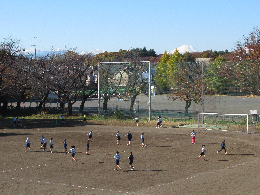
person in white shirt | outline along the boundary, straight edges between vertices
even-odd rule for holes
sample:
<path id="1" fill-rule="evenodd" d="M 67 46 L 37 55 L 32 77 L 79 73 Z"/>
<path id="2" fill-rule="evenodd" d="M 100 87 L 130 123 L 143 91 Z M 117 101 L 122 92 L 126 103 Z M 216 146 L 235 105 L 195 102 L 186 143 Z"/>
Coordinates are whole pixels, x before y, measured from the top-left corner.
<path id="1" fill-rule="evenodd" d="M 195 144 L 195 140 L 196 132 L 195 134 L 194 129 L 191 134 L 192 140 L 192 144 Z"/>
<path id="2" fill-rule="evenodd" d="M 162 119 L 160 115 L 158 118 L 157 127 L 155 128 L 159 128 L 162 127 Z"/>
<path id="3" fill-rule="evenodd" d="M 139 120 L 137 116 L 135 119 L 135 123 L 138 127 L 138 125 Z"/>
<path id="4" fill-rule="evenodd" d="M 43 138 L 43 144 L 44 152 L 46 149 L 47 139 L 45 138 Z"/>
<path id="5" fill-rule="evenodd" d="M 27 150 L 27 146 L 31 152 L 30 145 L 30 141 L 28 137 L 26 140 L 26 144 L 25 153 Z"/>
<path id="6" fill-rule="evenodd" d="M 72 148 L 70 150 L 72 158 L 72 162 L 74 159 L 74 161 L 78 161 L 75 159 L 75 152 L 76 154 L 75 150 L 75 146 L 71 146 Z"/>
<path id="7" fill-rule="evenodd" d="M 205 145 L 202 145 L 202 149 L 198 159 L 198 161 L 200 157 L 203 156 L 204 156 L 204 161 L 205 159 L 205 154 L 206 150 L 205 149 Z"/>
<path id="8" fill-rule="evenodd" d="M 91 130 L 88 134 L 89 136 L 89 141 L 90 139 L 92 143 L 92 138 L 93 134 Z"/>

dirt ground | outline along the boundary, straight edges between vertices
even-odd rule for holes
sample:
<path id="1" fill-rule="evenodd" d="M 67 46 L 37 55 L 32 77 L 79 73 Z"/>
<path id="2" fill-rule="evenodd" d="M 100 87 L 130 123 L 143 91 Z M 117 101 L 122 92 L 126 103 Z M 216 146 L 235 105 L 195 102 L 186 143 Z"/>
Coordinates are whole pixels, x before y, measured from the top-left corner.
<path id="1" fill-rule="evenodd" d="M 259 170 L 260 161 L 259 148 L 259 133 L 247 134 L 241 131 L 231 130 L 226 131 L 216 130 L 200 130 L 194 129 L 197 134 L 196 139 L 196 144 L 191 144 L 191 135 L 192 129 L 166 127 L 157 129 L 155 122 L 149 125 L 141 123 L 136 127 L 134 123 L 99 123 L 91 120 L 87 124 L 81 121 L 67 120 L 65 124 L 54 120 L 22 120 L 22 127 L 13 128 L 12 121 L 0 123 L 1 162 L 0 177 L 0 194 L 7 194 L 127 194 L 259 194 L 260 185 L 259 181 L 260 177 Z M 71 154 L 64 154 L 63 141 L 66 137 L 68 146 L 76 145 L 76 156 L 77 162 L 71 160 Z M 118 149 L 121 155 L 120 164 L 122 171 L 114 171 L 115 165 L 114 155 Z M 87 133 L 93 130 L 93 140 L 90 144 L 90 155 L 86 155 L 86 143 L 88 138 Z M 40 146 L 40 139 L 43 134 L 48 140 L 46 153 Z M 206 160 L 198 159 L 202 144 L 206 144 Z M 134 171 L 129 170 L 128 157 L 131 151 L 134 156 Z M 223 151 L 217 154 L 221 142 L 226 139 L 227 156 Z M 25 141 L 28 136 L 31 141 L 31 152 L 25 152 Z M 131 131 L 133 138 L 131 146 L 127 146 L 126 134 Z M 54 153 L 49 152 L 49 139 L 53 137 L 54 147 Z M 116 134 L 119 130 L 121 134 L 121 145 L 116 145 Z M 142 148 L 140 136 L 143 131 L 146 147 Z"/>

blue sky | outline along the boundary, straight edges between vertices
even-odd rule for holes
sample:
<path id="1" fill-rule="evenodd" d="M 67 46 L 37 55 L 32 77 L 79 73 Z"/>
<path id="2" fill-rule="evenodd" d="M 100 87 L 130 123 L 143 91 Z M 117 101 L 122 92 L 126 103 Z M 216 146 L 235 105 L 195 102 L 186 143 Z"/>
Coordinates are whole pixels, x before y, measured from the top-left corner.
<path id="1" fill-rule="evenodd" d="M 200 51 L 210 50 L 210 49 L 219 51 L 227 49 L 230 51 L 234 49 L 237 41 L 243 41 L 243 35 L 248 36 L 254 27 L 260 27 L 260 0 L 254 0 L 174 0 L 133 0 L 129 1 L 115 0 L 36 0 L 0 0 L 0 21 L 1 25 L 0 36 L 0 42 L 9 37 L 20 40 L 20 44 L 23 48 L 33 51 L 32 45 L 36 45 L 37 50 L 45 51 L 43 50 L 51 51 L 52 47 L 56 50 L 61 49 L 61 50 L 77 48 L 77 52 L 85 52 L 106 51 L 110 52 L 117 51 L 121 49 L 141 48 L 154 49 L 157 54 L 171 51 L 182 45 L 191 45 Z"/>

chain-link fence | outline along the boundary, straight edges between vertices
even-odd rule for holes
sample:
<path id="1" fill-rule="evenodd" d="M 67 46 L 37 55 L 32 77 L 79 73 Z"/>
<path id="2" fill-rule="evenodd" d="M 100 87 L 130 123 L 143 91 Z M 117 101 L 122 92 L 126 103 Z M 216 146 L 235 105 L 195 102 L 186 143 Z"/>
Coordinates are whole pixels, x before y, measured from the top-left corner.
<path id="1" fill-rule="evenodd" d="M 141 62 L 133 63 L 116 63 L 100 64 L 99 75 L 100 73 L 100 102 L 96 96 L 88 97 L 84 105 L 84 110 L 80 109 L 81 99 L 73 104 L 73 113 L 82 114 L 98 114 L 110 116 L 115 116 L 119 118 L 133 118 L 137 116 L 141 118 L 149 118 L 149 107 L 151 102 L 150 111 L 152 119 L 156 119 L 159 115 L 164 118 L 175 119 L 197 119 L 198 113 L 205 112 L 209 113 L 230 114 L 247 114 L 256 113 L 253 121 L 258 121 L 258 113 L 260 109 L 259 90 L 260 79 L 259 78 L 259 63 L 249 62 L 212 62 L 207 64 L 202 62 L 194 63 L 178 63 L 172 73 L 172 80 L 167 81 L 173 87 L 159 87 L 154 78 L 158 76 L 156 64 L 151 63 L 151 101 L 149 97 L 149 63 Z M 64 112 L 64 109 L 60 110 L 58 103 L 51 103 L 47 101 L 44 106 L 51 112 Z M 36 107 L 36 103 L 32 102 L 22 102 L 20 110 Z M 10 110 L 17 105 L 14 101 L 11 106 Z"/>

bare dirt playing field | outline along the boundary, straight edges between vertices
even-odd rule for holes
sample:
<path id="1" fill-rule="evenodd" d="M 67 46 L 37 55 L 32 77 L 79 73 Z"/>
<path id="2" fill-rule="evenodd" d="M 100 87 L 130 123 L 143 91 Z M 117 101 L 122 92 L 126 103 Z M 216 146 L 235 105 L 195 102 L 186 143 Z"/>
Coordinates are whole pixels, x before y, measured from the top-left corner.
<path id="1" fill-rule="evenodd" d="M 0 179 L 1 185 L 0 194 L 259 194 L 260 185 L 258 181 L 260 177 L 259 170 L 260 159 L 259 152 L 259 133 L 247 134 L 241 131 L 202 130 L 198 132 L 195 128 L 196 135 L 196 145 L 191 144 L 191 129 L 177 128 L 168 127 L 159 129 L 155 128 L 156 122 L 149 124 L 140 123 L 138 128 L 133 123 L 129 124 L 122 123 L 104 124 L 91 121 L 87 124 L 81 121 L 67 120 L 65 124 L 51 120 L 28 120 L 22 122 L 23 126 L 19 128 L 13 128 L 12 121 L 0 124 L 1 160 Z M 40 139 L 43 134 L 48 140 L 47 148 L 49 151 L 49 140 L 53 137 L 54 147 L 54 153 L 44 152 L 40 145 Z M 63 141 L 66 137 L 68 148 L 72 145 L 76 146 L 76 156 L 77 162 L 71 162 L 71 154 L 64 154 Z M 120 164 L 122 171 L 114 171 L 115 165 L 114 155 L 118 149 L 121 156 Z M 93 142 L 90 142 L 90 155 L 85 155 L 86 149 L 87 133 L 93 130 Z M 202 144 L 206 144 L 206 160 L 198 159 Z M 134 156 L 134 171 L 129 170 L 128 157 L 131 151 Z M 217 154 L 221 142 L 226 139 L 227 156 L 223 151 Z M 25 141 L 28 136 L 31 141 L 31 152 L 25 152 Z M 127 146 L 127 140 L 126 135 L 130 130 L 132 134 L 133 140 L 131 146 Z M 121 134 L 121 145 L 116 145 L 116 134 L 119 130 Z M 140 136 L 144 131 L 146 147 L 142 148 Z"/>

